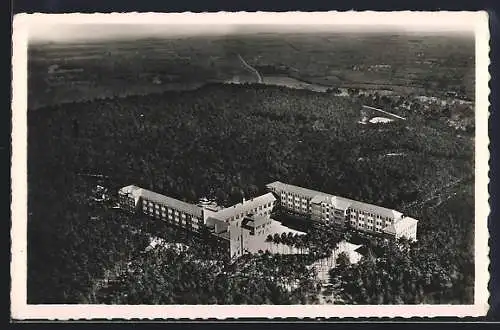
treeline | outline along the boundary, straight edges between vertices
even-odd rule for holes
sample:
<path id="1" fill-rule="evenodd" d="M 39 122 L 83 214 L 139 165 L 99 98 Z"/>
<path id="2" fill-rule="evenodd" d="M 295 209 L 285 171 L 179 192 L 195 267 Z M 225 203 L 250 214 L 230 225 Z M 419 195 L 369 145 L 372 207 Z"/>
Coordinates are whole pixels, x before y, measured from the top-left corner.
<path id="1" fill-rule="evenodd" d="M 224 206 L 260 194 L 267 183 L 278 180 L 388 207 L 396 207 L 430 189 L 436 189 L 449 182 L 470 173 L 473 159 L 468 142 L 459 147 L 451 130 L 431 128 L 423 122 L 407 121 L 404 126 L 382 128 L 359 125 L 361 103 L 355 99 L 286 88 L 254 85 L 244 86 L 213 84 L 192 92 L 178 92 L 60 105 L 28 112 L 29 206 L 29 297 L 48 301 L 74 301 L 59 286 L 87 285 L 88 282 L 66 278 L 87 271 L 84 265 L 95 263 L 100 267 L 101 254 L 90 253 L 84 242 L 93 235 L 103 241 L 102 254 L 115 255 L 126 233 L 119 229 L 101 228 L 88 223 L 89 210 L 81 207 L 81 200 L 76 197 L 82 189 L 74 174 L 79 172 L 95 172 L 110 176 L 115 188 L 134 184 L 177 198 L 192 202 L 203 196 L 214 197 Z M 394 157 L 384 155 L 398 151 L 405 155 Z M 114 224 L 101 223 L 97 226 L 118 226 Z M 44 267 L 53 262 L 55 267 Z M 47 292 L 55 294 L 53 299 Z"/>

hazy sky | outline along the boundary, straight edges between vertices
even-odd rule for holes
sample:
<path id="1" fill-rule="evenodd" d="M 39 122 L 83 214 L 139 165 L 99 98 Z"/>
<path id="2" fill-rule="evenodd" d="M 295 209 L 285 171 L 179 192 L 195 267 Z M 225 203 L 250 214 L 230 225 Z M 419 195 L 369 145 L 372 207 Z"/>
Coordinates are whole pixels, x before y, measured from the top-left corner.
<path id="1" fill-rule="evenodd" d="M 414 13 L 410 12 L 398 13 L 334 13 L 290 13 L 276 14 L 271 13 L 259 14 L 245 13 L 223 14 L 124 14 L 77 14 L 49 15 L 37 14 L 24 16 L 19 25 L 27 28 L 28 38 L 33 41 L 71 41 L 153 37 L 162 37 L 211 34 L 220 35 L 238 33 L 271 32 L 303 32 L 307 33 L 337 31 L 375 32 L 380 31 L 403 32 L 467 32 L 472 33 L 478 21 L 478 13 Z"/>

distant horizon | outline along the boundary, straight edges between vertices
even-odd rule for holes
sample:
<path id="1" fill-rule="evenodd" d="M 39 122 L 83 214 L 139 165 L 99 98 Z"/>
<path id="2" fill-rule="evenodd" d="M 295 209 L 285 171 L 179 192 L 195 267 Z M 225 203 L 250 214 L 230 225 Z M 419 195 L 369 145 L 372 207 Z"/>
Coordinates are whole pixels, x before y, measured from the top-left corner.
<path id="1" fill-rule="evenodd" d="M 397 29 L 393 27 L 373 26 L 368 29 L 366 26 L 314 26 L 314 30 L 310 31 L 311 26 L 303 26 L 299 30 L 298 26 L 280 26 L 281 31 L 272 26 L 264 26 L 232 25 L 206 26 L 200 30 L 192 29 L 192 25 L 185 25 L 177 31 L 162 29 L 167 26 L 138 25 L 133 23 L 114 26 L 116 29 L 110 31 L 109 25 L 99 24 L 91 24 L 73 25 L 71 29 L 59 27 L 53 27 L 59 30 L 64 30 L 66 34 L 58 34 L 54 35 L 46 34 L 42 35 L 39 30 L 36 35 L 28 34 L 28 42 L 32 44 L 61 44 L 84 43 L 115 42 L 135 41 L 151 39 L 164 39 L 218 37 L 227 37 L 277 35 L 338 34 L 369 35 L 392 35 L 457 37 L 468 38 L 474 37 L 474 31 L 445 29 L 437 30 L 417 30 Z"/>
<path id="2" fill-rule="evenodd" d="M 16 15 L 13 25 L 24 28 L 29 42 L 38 43 L 42 42 L 67 43 L 84 41 L 89 42 L 100 40 L 123 40 L 151 38 L 176 38 L 180 37 L 241 35 L 271 33 L 279 34 L 288 33 L 362 33 L 366 34 L 381 33 L 415 34 L 422 35 L 473 35 L 481 16 L 476 12 L 442 12 L 438 13 L 422 12 L 322 12 L 310 13 L 300 12 L 286 13 L 182 13 L 162 14 L 158 13 L 130 14 L 32 14 Z"/>

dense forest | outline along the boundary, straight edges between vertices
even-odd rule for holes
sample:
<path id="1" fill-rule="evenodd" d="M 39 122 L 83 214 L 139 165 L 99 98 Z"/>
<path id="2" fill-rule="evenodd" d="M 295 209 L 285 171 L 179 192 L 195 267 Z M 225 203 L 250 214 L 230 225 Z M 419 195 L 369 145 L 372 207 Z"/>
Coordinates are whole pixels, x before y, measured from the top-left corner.
<path id="1" fill-rule="evenodd" d="M 443 120 L 433 114 L 428 117 L 421 109 L 407 110 L 407 120 L 383 125 L 358 125 L 362 98 L 355 96 L 345 97 L 272 86 L 211 84 L 197 90 L 91 101 L 47 107 L 28 112 L 28 299 L 30 303 L 63 303 L 100 302 L 95 296 L 96 281 L 125 260 L 134 260 L 128 275 L 120 279 L 119 289 L 107 296 L 106 302 L 143 303 L 194 303 L 187 293 L 197 292 L 197 301 L 204 303 L 308 303 L 316 301 L 308 294 L 318 291 L 315 284 L 296 274 L 301 294 L 281 288 L 272 277 L 249 276 L 223 279 L 219 287 L 213 276 L 213 265 L 202 265 L 189 254 L 174 254 L 168 250 L 141 256 L 149 238 L 145 230 L 129 230 L 130 216 L 93 204 L 87 197 L 93 184 L 78 173 L 99 173 L 109 178 L 106 184 L 112 191 L 129 184 L 134 184 L 177 198 L 192 202 L 203 196 L 215 197 L 220 204 L 227 205 L 262 192 L 266 183 L 278 180 L 346 197 L 404 210 L 419 220 L 419 241 L 407 256 L 396 253 L 392 247 L 385 247 L 385 259 L 367 259 L 358 265 L 346 266 L 344 272 L 332 271 L 332 278 L 343 284 L 340 292 L 347 303 L 409 302 L 466 303 L 472 300 L 474 250 L 473 246 L 473 138 L 467 132 L 460 135 Z M 219 293 L 219 289 L 230 282 L 234 292 L 250 287 L 263 289 L 266 293 L 234 297 Z M 276 264 L 274 257 L 266 254 L 251 259 L 257 272 L 269 274 L 266 268 Z M 196 274 L 197 280 L 179 284 L 185 274 Z M 279 263 L 283 269 L 277 271 L 289 274 L 292 262 Z M 168 266 L 175 263 L 183 265 L 167 272 Z M 439 278 L 429 283 L 424 278 L 429 275 Z M 307 274 L 305 266 L 294 268 Z M 406 295 L 397 295 L 402 287 Z M 377 290 L 388 292 L 384 297 Z"/>

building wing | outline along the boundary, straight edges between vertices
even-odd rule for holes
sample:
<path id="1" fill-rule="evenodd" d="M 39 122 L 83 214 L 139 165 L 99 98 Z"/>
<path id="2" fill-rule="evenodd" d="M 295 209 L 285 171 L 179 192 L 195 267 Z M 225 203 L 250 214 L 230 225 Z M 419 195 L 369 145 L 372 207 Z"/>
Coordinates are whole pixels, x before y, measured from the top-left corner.
<path id="1" fill-rule="evenodd" d="M 193 216 L 201 218 L 202 216 L 202 208 L 196 205 L 188 203 L 169 197 L 159 194 L 142 188 L 141 197 L 150 201 L 167 206 L 173 209 L 180 210 L 178 211 L 184 212 Z"/>
<path id="2" fill-rule="evenodd" d="M 221 210 L 211 215 L 211 217 L 224 221 L 228 221 L 239 216 L 239 215 L 243 214 L 245 215 L 253 212 L 258 213 L 258 212 L 262 206 L 271 207 L 276 200 L 276 199 L 272 193 L 267 193 L 257 197 L 243 202 Z"/>
<path id="3" fill-rule="evenodd" d="M 311 203 L 316 204 L 327 203 L 333 205 L 335 208 L 345 210 L 350 207 L 356 209 L 360 209 L 366 212 L 377 214 L 384 217 L 388 217 L 394 219 L 400 218 L 403 215 L 400 212 L 387 208 L 346 198 L 325 193 L 313 190 L 292 185 L 285 184 L 277 181 L 267 185 L 268 189 L 296 193 L 302 196 L 306 196 L 311 198 Z"/>

